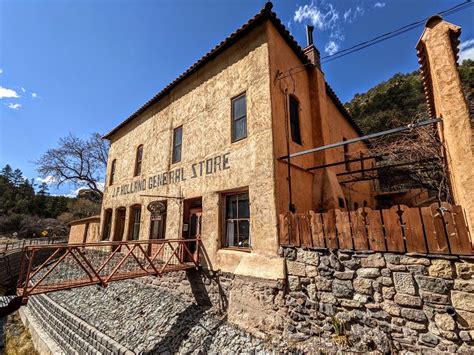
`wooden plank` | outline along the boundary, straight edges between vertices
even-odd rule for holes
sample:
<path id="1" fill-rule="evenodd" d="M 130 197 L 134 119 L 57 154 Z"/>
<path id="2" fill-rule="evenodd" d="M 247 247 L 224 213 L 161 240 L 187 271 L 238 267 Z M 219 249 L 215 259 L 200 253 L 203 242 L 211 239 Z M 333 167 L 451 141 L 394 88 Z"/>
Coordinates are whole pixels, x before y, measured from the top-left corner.
<path id="1" fill-rule="evenodd" d="M 405 248 L 402 229 L 398 212 L 399 209 L 398 206 L 394 206 L 389 209 L 383 209 L 382 211 L 383 221 L 385 229 L 385 234 L 387 249 L 387 251 L 396 252 L 404 252 Z"/>
<path id="2" fill-rule="evenodd" d="M 402 220 L 405 225 L 405 237 L 407 252 L 427 253 L 428 251 L 426 244 L 425 237 L 423 231 L 423 224 L 421 216 L 420 208 L 410 208 L 404 205 L 400 205 L 400 209 L 403 211 Z"/>
<path id="3" fill-rule="evenodd" d="M 360 208 L 356 211 L 350 212 L 350 216 L 352 227 L 352 232 L 354 243 L 354 250 L 369 250 L 368 239 L 367 237 L 366 226 L 364 218 L 364 212 L 363 208 Z"/>
<path id="4" fill-rule="evenodd" d="M 471 239 L 469 237 L 469 232 L 465 221 L 462 207 L 457 205 L 453 205 L 451 210 L 453 219 L 455 224 L 455 226 L 459 240 L 460 246 L 460 254 L 465 255 L 473 255 L 473 247 Z"/>
<path id="5" fill-rule="evenodd" d="M 437 209 L 437 205 L 432 205 L 429 207 L 423 207 L 420 209 L 426 238 L 429 253 L 438 254 L 449 254 L 449 249 L 445 235 L 444 230 L 439 235 L 438 230 L 435 226 L 435 215 L 439 213 L 435 210 Z M 433 212 L 432 206 L 436 206 L 435 207 Z"/>
<path id="6" fill-rule="evenodd" d="M 300 237 L 301 245 L 305 247 L 312 247 L 312 239 L 310 223 L 310 217 L 308 213 L 304 213 L 299 215 L 298 224 L 299 233 Z"/>
<path id="7" fill-rule="evenodd" d="M 335 215 L 334 210 L 331 210 L 327 212 L 322 214 L 323 226 L 324 234 L 326 242 L 326 247 L 332 249 L 336 249 L 338 248 L 338 244 L 336 232 L 335 219 Z"/>
<path id="8" fill-rule="evenodd" d="M 288 214 L 279 214 L 280 228 L 279 232 L 280 236 L 280 245 L 286 246 L 290 245 L 289 236 L 289 219 Z"/>
<path id="9" fill-rule="evenodd" d="M 297 220 L 297 215 L 294 213 L 288 213 L 289 219 L 290 242 L 291 247 L 292 246 L 300 246 L 299 241 L 298 225 Z"/>
<path id="10" fill-rule="evenodd" d="M 349 213 L 336 209 L 335 212 L 336 221 L 337 233 L 339 248 L 344 249 L 353 249 L 353 245 L 351 237 L 351 230 L 350 226 Z"/>
<path id="11" fill-rule="evenodd" d="M 370 250 L 377 251 L 386 251 L 384 234 L 382 225 L 381 214 L 379 210 L 373 210 L 366 207 L 367 217 L 366 221 L 368 225 L 368 237 Z"/>
<path id="12" fill-rule="evenodd" d="M 309 211 L 311 223 L 312 240 L 313 246 L 314 247 L 324 248 L 325 246 L 323 227 L 321 220 L 321 218 L 322 218 L 320 213 L 316 213 L 313 211 Z"/>
<path id="13" fill-rule="evenodd" d="M 451 205 L 445 202 L 440 203 L 439 211 L 442 219 L 444 223 L 444 226 L 450 248 L 450 253 L 457 255 L 461 254 L 462 249 L 455 224 L 453 219 Z"/>

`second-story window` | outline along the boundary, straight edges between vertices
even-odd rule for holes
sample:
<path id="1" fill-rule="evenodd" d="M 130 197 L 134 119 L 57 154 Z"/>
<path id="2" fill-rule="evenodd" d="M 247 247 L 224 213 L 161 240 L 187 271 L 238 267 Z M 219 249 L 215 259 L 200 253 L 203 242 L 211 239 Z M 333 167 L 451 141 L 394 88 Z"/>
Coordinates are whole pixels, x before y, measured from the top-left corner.
<path id="1" fill-rule="evenodd" d="M 289 96 L 289 106 L 291 135 L 293 142 L 297 143 L 298 144 L 302 144 L 300 129 L 299 107 L 299 103 L 297 99 L 293 96 Z"/>
<path id="2" fill-rule="evenodd" d="M 135 165 L 134 176 L 137 176 L 141 174 L 142 168 L 143 149 L 143 145 L 139 145 L 141 146 L 138 146 L 136 154 L 136 160 Z"/>
<path id="3" fill-rule="evenodd" d="M 111 168 L 109 182 L 109 186 L 112 185 L 113 185 L 114 181 L 115 172 L 116 168 L 116 159 L 115 159 L 112 161 Z"/>
<path id="4" fill-rule="evenodd" d="M 233 99 L 232 100 L 232 142 L 235 142 L 239 140 L 243 139 L 247 137 L 247 126 L 246 103 L 246 94 L 243 94 Z"/>
<path id="5" fill-rule="evenodd" d="M 176 163 L 181 161 L 182 145 L 182 126 L 181 126 L 174 129 L 173 140 L 173 142 L 172 163 Z"/>

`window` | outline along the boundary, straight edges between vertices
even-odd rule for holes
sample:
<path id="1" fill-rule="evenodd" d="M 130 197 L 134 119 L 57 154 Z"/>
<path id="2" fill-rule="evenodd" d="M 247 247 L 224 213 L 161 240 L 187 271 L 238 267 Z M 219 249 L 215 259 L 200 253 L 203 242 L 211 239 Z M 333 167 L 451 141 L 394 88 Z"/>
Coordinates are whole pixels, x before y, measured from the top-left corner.
<path id="1" fill-rule="evenodd" d="M 112 209 L 107 209 L 105 210 L 104 223 L 102 237 L 102 241 L 111 239 L 110 238 L 111 229 L 112 221 Z"/>
<path id="2" fill-rule="evenodd" d="M 291 135 L 293 142 L 294 142 L 301 145 L 302 143 L 301 135 L 300 130 L 299 107 L 299 103 L 297 99 L 293 96 L 289 96 L 290 116 L 290 121 Z"/>
<path id="3" fill-rule="evenodd" d="M 140 229 L 141 211 L 141 207 L 140 205 L 136 205 L 131 208 L 130 234 L 130 238 L 128 239 L 134 240 L 138 240 L 139 238 Z"/>
<path id="4" fill-rule="evenodd" d="M 173 148 L 172 159 L 172 163 L 176 163 L 181 161 L 182 145 L 182 126 L 174 129 L 173 140 Z"/>
<path id="5" fill-rule="evenodd" d="M 344 150 L 344 155 L 345 167 L 346 171 L 350 171 L 351 169 L 350 163 L 349 161 L 350 157 L 349 152 L 349 148 L 348 144 L 346 144 L 343 146 Z M 343 138 L 343 141 L 347 141 L 347 139 L 345 138 Z"/>
<path id="6" fill-rule="evenodd" d="M 241 192 L 232 194 L 225 195 L 225 222 L 223 247 L 251 248 L 250 227 L 249 192 Z"/>
<path id="7" fill-rule="evenodd" d="M 231 130 L 232 138 L 232 142 L 236 142 L 247 137 L 247 128 L 246 105 L 246 96 L 247 95 L 243 94 L 233 99 L 232 100 L 232 126 Z"/>
<path id="8" fill-rule="evenodd" d="M 148 209 L 151 213 L 150 218 L 151 219 L 150 224 L 150 234 L 149 239 L 164 239 L 166 231 L 166 219 L 167 201 L 156 201 L 148 204 Z"/>
<path id="9" fill-rule="evenodd" d="M 339 208 L 345 208 L 345 200 L 343 198 L 339 197 L 338 200 Z"/>
<path id="10" fill-rule="evenodd" d="M 109 186 L 113 184 L 114 180 L 116 165 L 116 159 L 115 159 L 112 161 L 111 168 L 109 182 Z"/>
<path id="11" fill-rule="evenodd" d="M 135 167 L 134 176 L 137 176 L 141 174 L 142 167 L 143 149 L 143 145 L 139 145 L 136 152 L 136 158 Z"/>

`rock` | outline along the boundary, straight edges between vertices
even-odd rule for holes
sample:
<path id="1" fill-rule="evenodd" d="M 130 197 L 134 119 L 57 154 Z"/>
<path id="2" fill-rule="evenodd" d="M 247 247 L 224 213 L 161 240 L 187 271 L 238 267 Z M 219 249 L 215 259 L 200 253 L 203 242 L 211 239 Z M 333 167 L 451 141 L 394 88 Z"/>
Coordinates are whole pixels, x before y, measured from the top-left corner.
<path id="1" fill-rule="evenodd" d="M 467 342 L 471 341 L 471 337 L 470 332 L 466 331 L 460 331 L 459 334 L 460 339 L 465 342 Z"/>
<path id="2" fill-rule="evenodd" d="M 344 307 L 354 308 L 358 308 L 361 307 L 361 303 L 359 301 L 355 300 L 340 299 L 340 305 Z"/>
<path id="3" fill-rule="evenodd" d="M 343 265 L 347 268 L 352 270 L 356 270 L 360 265 L 360 260 L 358 259 L 350 259 L 352 260 L 342 261 L 341 261 Z"/>
<path id="4" fill-rule="evenodd" d="M 362 295 L 364 294 L 355 293 L 353 299 L 355 300 L 362 303 L 366 303 L 369 302 L 368 297 L 367 295 Z"/>
<path id="5" fill-rule="evenodd" d="M 343 266 L 336 255 L 335 254 L 331 254 L 329 258 L 329 263 L 332 268 L 337 271 L 341 271 L 345 268 Z"/>
<path id="6" fill-rule="evenodd" d="M 437 313 L 434 318 L 436 326 L 440 329 L 443 330 L 447 331 L 451 331 L 455 330 L 456 325 L 455 322 L 452 317 L 445 313 Z"/>
<path id="7" fill-rule="evenodd" d="M 283 248 L 283 254 L 284 258 L 285 258 L 289 260 L 293 260 L 292 261 L 296 260 L 296 249 L 288 248 Z"/>
<path id="8" fill-rule="evenodd" d="M 337 303 L 337 299 L 332 293 L 328 292 L 321 292 L 319 296 L 320 301 L 324 303 L 335 304 Z"/>
<path id="9" fill-rule="evenodd" d="M 456 310 L 457 315 L 455 319 L 460 329 L 474 329 L 474 313 L 461 310 Z"/>
<path id="10" fill-rule="evenodd" d="M 415 287 L 415 283 L 411 274 L 410 273 L 394 272 L 393 275 L 393 279 L 395 288 L 397 292 L 411 295 L 415 295 L 416 293 Z"/>
<path id="11" fill-rule="evenodd" d="M 296 291 L 300 290 L 300 281 L 298 276 L 288 276 L 288 285 L 290 290 L 292 291 Z"/>
<path id="12" fill-rule="evenodd" d="M 315 280 L 315 284 L 318 291 L 330 291 L 332 290 L 331 286 L 332 284 L 332 280 L 325 277 L 320 276 L 316 276 L 314 280 Z"/>
<path id="13" fill-rule="evenodd" d="M 420 334 L 420 336 L 419 338 L 422 343 L 433 345 L 437 345 L 439 342 L 439 338 L 429 333 L 423 333 L 425 334 Z"/>
<path id="14" fill-rule="evenodd" d="M 411 321 L 407 322 L 406 322 L 405 326 L 413 330 L 420 331 L 426 330 L 427 329 L 427 325 L 424 323 L 409 322 Z"/>
<path id="15" fill-rule="evenodd" d="M 305 264 L 300 262 L 294 261 L 288 261 L 287 259 L 287 266 L 288 274 L 294 276 L 298 276 L 305 277 L 306 275 L 306 268 Z"/>
<path id="16" fill-rule="evenodd" d="M 316 285 L 314 284 L 310 284 L 306 286 L 307 293 L 309 298 L 314 301 L 315 299 L 316 301 Z"/>
<path id="17" fill-rule="evenodd" d="M 453 284 L 453 281 L 449 281 L 444 279 L 436 278 L 425 276 L 416 276 L 415 278 L 417 282 L 420 289 L 431 292 L 437 293 L 444 294 L 448 293 Z"/>
<path id="18" fill-rule="evenodd" d="M 449 331 L 440 330 L 440 336 L 444 338 L 449 340 L 454 341 L 458 340 L 458 336 L 455 332 Z"/>
<path id="19" fill-rule="evenodd" d="M 389 300 L 385 300 L 381 305 L 382 309 L 389 314 L 393 316 L 400 316 L 401 312 L 401 308 L 394 302 Z"/>
<path id="20" fill-rule="evenodd" d="M 332 290 L 333 294 L 337 297 L 344 297 L 348 298 L 352 297 L 352 296 L 354 289 L 352 285 L 351 281 L 346 281 L 342 280 L 334 279 L 332 285 Z"/>
<path id="21" fill-rule="evenodd" d="M 403 326 L 405 324 L 405 320 L 402 318 L 396 317 L 392 317 L 392 324 L 399 326 Z"/>
<path id="22" fill-rule="evenodd" d="M 388 277 L 385 276 L 377 278 L 377 282 L 384 286 L 391 286 L 393 285 L 393 281 L 391 277 Z"/>
<path id="23" fill-rule="evenodd" d="M 382 294 L 384 298 L 385 299 L 389 299 L 389 300 L 393 299 L 394 296 L 396 292 L 394 287 L 382 287 Z"/>
<path id="24" fill-rule="evenodd" d="M 453 306 L 458 310 L 459 309 L 467 311 L 474 311 L 474 293 L 471 293 L 459 291 L 452 291 L 451 294 L 451 298 Z"/>
<path id="25" fill-rule="evenodd" d="M 307 265 L 318 266 L 319 262 L 319 253 L 315 251 L 310 251 L 298 249 L 296 259 L 299 262 L 301 262 Z"/>
<path id="26" fill-rule="evenodd" d="M 434 293 L 423 291 L 421 291 L 421 297 L 424 302 L 428 303 L 441 304 L 445 305 L 450 304 L 449 297 L 445 295 Z"/>
<path id="27" fill-rule="evenodd" d="M 424 258 L 420 257 L 415 257 L 407 256 L 403 255 L 405 256 L 400 256 L 400 264 L 403 265 L 423 265 L 428 266 L 431 264 L 430 263 L 429 259 Z"/>
<path id="28" fill-rule="evenodd" d="M 306 265 L 306 275 L 309 277 L 315 277 L 319 275 L 317 267 L 312 265 Z"/>
<path id="29" fill-rule="evenodd" d="M 379 311 L 375 312 L 369 312 L 370 318 L 380 319 L 379 320 L 387 321 L 390 319 L 390 315 L 386 312 L 384 311 Z"/>
<path id="30" fill-rule="evenodd" d="M 463 343 L 457 350 L 456 352 L 460 354 L 471 355 L 474 353 L 474 346 L 471 346 L 465 343 Z"/>
<path id="31" fill-rule="evenodd" d="M 398 305 L 417 307 L 421 306 L 422 303 L 420 297 L 397 293 L 394 297 L 394 299 L 395 303 L 400 304 Z"/>
<path id="32" fill-rule="evenodd" d="M 321 302 L 320 304 L 319 302 L 319 311 L 324 314 L 328 316 L 333 316 L 335 313 L 335 309 L 334 305 L 330 304 L 326 304 Z"/>
<path id="33" fill-rule="evenodd" d="M 360 293 L 365 294 L 371 295 L 373 291 L 372 286 L 372 281 L 368 279 L 360 278 L 356 278 L 353 282 L 353 286 L 355 291 Z"/>
<path id="34" fill-rule="evenodd" d="M 474 280 L 465 280 L 455 279 L 454 281 L 454 285 L 453 289 L 467 292 L 474 292 Z"/>
<path id="35" fill-rule="evenodd" d="M 423 322 L 427 320 L 426 317 L 425 313 L 421 310 L 414 309 L 408 308 L 402 308 L 401 311 L 401 316 L 409 320 L 420 322 Z"/>
<path id="36" fill-rule="evenodd" d="M 453 278 L 453 269 L 450 261 L 449 260 L 445 260 L 439 259 L 441 260 L 433 260 L 431 265 L 428 270 L 428 272 L 429 276 L 443 278 L 449 279 Z"/>
<path id="37" fill-rule="evenodd" d="M 361 266 L 367 268 L 373 268 L 371 267 L 380 268 L 385 267 L 385 260 L 382 255 L 383 254 L 378 253 L 370 255 L 366 258 L 361 259 Z"/>
<path id="38" fill-rule="evenodd" d="M 395 265 L 399 265 L 400 263 L 400 256 L 395 254 L 385 254 L 384 257 L 387 263 Z"/>
<path id="39" fill-rule="evenodd" d="M 375 278 L 379 276 L 380 276 L 380 270 L 377 268 L 361 268 L 357 270 L 357 275 L 364 278 Z"/>
<path id="40" fill-rule="evenodd" d="M 411 273 L 411 274 L 415 276 L 418 275 L 422 275 L 420 276 L 426 275 L 428 274 L 427 269 L 427 267 L 423 265 L 407 265 L 407 271 Z"/>
<path id="41" fill-rule="evenodd" d="M 343 280 L 351 280 L 354 278 L 354 274 L 355 272 L 351 270 L 342 272 L 341 271 L 335 272 L 333 276 L 336 278 Z"/>
<path id="42" fill-rule="evenodd" d="M 456 272 L 457 276 L 462 279 L 473 279 L 474 277 L 474 263 L 462 262 L 457 262 L 456 264 L 455 262 Z"/>

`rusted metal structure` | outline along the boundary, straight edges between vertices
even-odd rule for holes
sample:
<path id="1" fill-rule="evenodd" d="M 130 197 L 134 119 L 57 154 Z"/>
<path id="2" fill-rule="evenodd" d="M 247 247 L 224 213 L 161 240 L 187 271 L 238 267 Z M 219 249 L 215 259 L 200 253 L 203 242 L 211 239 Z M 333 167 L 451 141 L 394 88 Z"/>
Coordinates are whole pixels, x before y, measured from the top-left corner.
<path id="1" fill-rule="evenodd" d="M 354 211 L 331 210 L 323 213 L 316 213 L 312 211 L 305 213 L 288 213 L 280 215 L 280 245 L 299 247 L 341 249 L 367 251 L 433 254 L 474 255 L 471 243 L 469 233 L 461 206 L 456 206 L 445 203 L 435 203 L 428 207 L 409 207 L 402 205 L 394 206 L 390 209 L 374 210 L 364 207 Z"/>
<path id="2" fill-rule="evenodd" d="M 24 248 L 17 290 L 17 294 L 22 298 L 23 304 L 27 303 L 28 297 L 32 295 L 92 285 L 99 285 L 105 288 L 110 282 L 146 276 L 159 276 L 168 272 L 200 267 L 200 237 L 193 239 L 169 239 L 115 242 L 105 242 L 78 244 L 64 244 L 33 246 L 28 246 Z"/>

